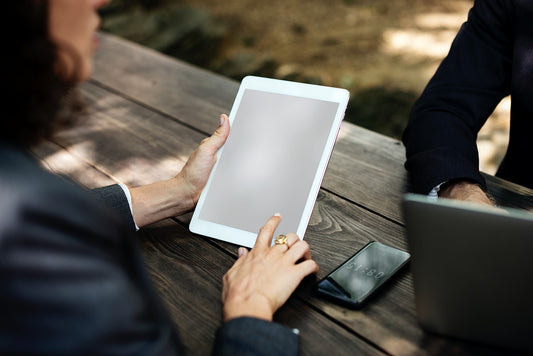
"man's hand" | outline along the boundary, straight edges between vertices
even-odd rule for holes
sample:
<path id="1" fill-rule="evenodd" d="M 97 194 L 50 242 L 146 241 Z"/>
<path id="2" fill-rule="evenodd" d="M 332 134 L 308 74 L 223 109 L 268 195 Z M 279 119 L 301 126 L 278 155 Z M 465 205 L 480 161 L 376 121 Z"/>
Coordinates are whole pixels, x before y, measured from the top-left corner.
<path id="1" fill-rule="evenodd" d="M 478 184 L 463 180 L 459 180 L 457 181 L 453 181 L 444 185 L 439 192 L 439 197 L 458 200 L 477 203 L 489 205 L 494 206 L 493 202 L 489 198 L 486 194 L 481 188 Z"/>

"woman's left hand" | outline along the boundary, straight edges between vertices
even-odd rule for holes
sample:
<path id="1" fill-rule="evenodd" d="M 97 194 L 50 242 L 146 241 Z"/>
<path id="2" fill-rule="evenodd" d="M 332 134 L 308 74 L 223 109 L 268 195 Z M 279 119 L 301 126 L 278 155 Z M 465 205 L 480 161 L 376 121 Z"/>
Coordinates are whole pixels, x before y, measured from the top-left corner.
<path id="1" fill-rule="evenodd" d="M 220 124 L 216 131 L 209 137 L 203 140 L 201 143 L 190 156 L 182 170 L 176 177 L 183 186 L 185 190 L 186 197 L 191 209 L 195 206 L 203 189 L 206 184 L 211 171 L 217 159 L 217 152 L 224 144 L 230 132 L 229 120 L 226 114 L 220 115 Z"/>
<path id="2" fill-rule="evenodd" d="M 226 115 L 221 115 L 219 127 L 211 136 L 203 140 L 188 159 L 180 173 L 173 178 L 151 184 L 130 189 L 132 200 L 132 208 L 134 221 L 140 227 L 159 221 L 166 218 L 180 215 L 194 208 L 206 183 L 217 158 L 217 152 L 225 142 L 229 134 L 230 129 L 229 120 Z"/>

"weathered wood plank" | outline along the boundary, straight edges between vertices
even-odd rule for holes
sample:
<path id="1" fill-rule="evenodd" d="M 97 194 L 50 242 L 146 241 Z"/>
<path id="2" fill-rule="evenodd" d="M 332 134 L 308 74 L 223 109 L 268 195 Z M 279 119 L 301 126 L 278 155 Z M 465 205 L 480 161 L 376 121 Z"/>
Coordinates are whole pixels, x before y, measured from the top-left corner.
<path id="1" fill-rule="evenodd" d="M 101 49 L 95 54 L 95 70 L 92 80 L 130 97 L 135 100 L 189 124 L 207 133 L 211 131 L 213 121 L 222 113 L 228 113 L 238 89 L 238 84 L 226 78 L 173 59 L 146 48 L 110 35 L 102 37 Z"/>
<path id="2" fill-rule="evenodd" d="M 421 329 L 417 322 L 414 301 L 414 292 L 412 276 L 408 268 L 395 278 L 360 310 L 352 310 L 332 304 L 314 295 L 312 286 L 307 285 L 297 292 L 299 297 L 338 321 L 351 330 L 378 345 L 387 352 L 394 355 L 449 355 L 451 347 L 456 355 L 503 355 L 505 352 L 480 345 L 452 340 L 427 333 Z M 407 249 L 403 227 L 353 204 L 348 204 L 342 199 L 322 191 L 319 195 L 305 240 L 310 244 L 313 256 L 321 268 L 317 277 L 322 278 L 367 243 L 374 240 L 402 249 Z"/>
<path id="3" fill-rule="evenodd" d="M 112 36 L 107 34 L 103 39 L 102 47 L 96 56 L 96 71 L 93 77 L 94 81 L 136 101 L 169 115 L 205 133 L 211 132 L 213 122 L 219 113 L 229 111 L 238 87 L 238 83 L 175 60 L 153 51 Z M 336 194 L 344 196 L 360 205 L 398 222 L 402 221 L 399 206 L 402 194 L 406 189 L 406 174 L 403 166 L 404 152 L 399 141 L 378 134 L 344 122 L 322 186 Z M 505 205 L 524 207 L 520 197 L 515 197 L 510 190 L 499 185 L 500 179 L 488 178 L 490 190 L 499 202 Z M 527 190 L 526 196 L 533 197 L 533 191 Z M 526 207 L 531 207 L 532 203 L 526 203 Z M 362 159 L 365 165 L 360 164 Z"/>
<path id="4" fill-rule="evenodd" d="M 46 141 L 32 149 L 32 153 L 39 159 L 45 167 L 51 171 L 65 176 L 75 181 L 79 184 L 88 188 L 94 188 L 117 183 L 112 178 L 98 170 L 95 166 L 90 164 L 81 158 L 74 155 L 66 149 L 50 141 Z"/>
<path id="5" fill-rule="evenodd" d="M 162 179 L 167 179 L 178 173 L 195 147 L 199 144 L 205 135 L 138 105 L 134 105 L 128 101 L 91 84 L 85 84 L 82 89 L 90 108 L 89 114 L 82 118 L 82 122 L 75 127 L 62 131 L 57 137 L 57 142 L 62 146 L 68 147 L 69 151 L 87 162 L 91 162 L 103 172 L 118 181 L 133 185 L 147 184 Z M 213 131 L 216 127 L 219 121 L 213 121 Z"/>
<path id="6" fill-rule="evenodd" d="M 484 174 L 488 187 L 489 193 L 494 199 L 498 205 L 515 208 L 533 210 L 533 190 L 508 181 L 503 180 L 493 176 Z"/>
<path id="7" fill-rule="evenodd" d="M 135 132 L 144 120 L 151 120 L 153 125 L 171 125 L 166 129 L 172 132 L 183 129 L 181 124 L 160 115 L 150 116 L 146 109 L 102 89 L 89 84 L 83 88 L 93 108 L 92 115 L 86 117 L 78 127 L 67 130 L 58 135 L 58 141 L 68 149 L 64 152 L 70 160 L 57 162 L 54 170 L 83 181 L 87 171 L 81 175 L 69 167 L 82 164 L 108 179 L 99 179 L 107 185 L 112 178 L 127 182 L 136 181 L 137 171 L 130 167 L 131 163 L 130 158 L 139 155 L 150 158 L 145 164 L 151 163 L 157 166 L 157 159 L 168 159 L 168 153 L 177 150 L 191 151 L 204 136 L 200 135 L 194 143 L 181 141 L 163 136 L 157 145 L 150 145 L 135 136 L 140 134 L 143 139 L 159 134 L 159 130 L 152 132 L 152 125 L 148 125 L 139 133 Z M 158 286 L 172 313 L 181 313 L 180 307 L 198 299 L 193 297 L 199 292 L 191 287 L 184 288 L 193 294 L 179 297 L 186 300 L 176 299 L 174 288 L 179 285 L 178 275 L 173 274 L 180 250 L 176 248 L 177 240 L 182 241 L 187 232 L 174 233 L 166 239 L 164 231 L 153 232 L 156 227 L 150 227 L 150 243 L 144 244 L 143 249 Z M 220 255 L 212 256 L 204 251 L 214 248 L 212 243 L 206 243 L 202 238 L 192 238 L 193 244 L 197 249 L 197 254 L 191 253 L 187 262 L 181 262 L 189 267 L 202 263 L 212 265 L 212 261 L 217 261 L 216 271 L 219 275 L 229 267 L 233 259 L 224 254 L 227 261 L 226 265 L 220 266 Z M 311 310 L 301 301 L 290 302 L 309 312 L 303 313 L 284 308 L 294 315 L 303 315 L 299 319 L 291 317 L 285 320 L 296 320 L 295 327 L 305 329 L 319 327 L 322 319 L 330 320 Z M 340 345 L 361 344 L 358 348 L 369 351 L 368 345 L 343 328 L 327 321 L 333 325 L 326 325 L 324 330 L 335 330 L 327 339 L 341 341 Z M 176 320 L 186 320 L 186 324 L 196 325 L 201 314 L 212 320 L 212 311 L 197 310 L 193 315 L 176 317 Z M 315 346 L 314 337 L 305 343 L 305 349 L 326 351 L 323 346 L 328 344 L 324 340 Z M 206 337 L 213 332 L 214 326 L 203 331 L 196 339 L 191 336 L 191 342 L 205 343 Z M 177 168 L 172 165 L 158 166 L 159 174 L 165 176 L 174 174 Z M 220 291 L 204 293 L 208 300 L 202 305 L 213 305 L 213 300 L 218 301 Z M 184 271 L 182 278 L 188 286 L 196 279 Z M 208 277 L 209 285 L 220 286 L 220 280 L 213 277 Z M 105 149 L 95 147 L 110 140 L 113 144 Z M 115 114 L 125 115 L 125 122 L 112 117 Z M 234 251 L 234 246 L 227 245 L 228 250 Z M 166 123 L 160 123 L 156 120 L 166 120 Z M 166 273 L 173 277 L 161 277 Z M 47 150 L 42 147 L 43 157 Z M 196 260 L 194 256 L 201 256 L 200 260 Z M 192 344 L 193 350 L 199 345 Z M 307 321 L 305 315 L 313 319 Z M 138 160 L 133 160 L 134 164 L 138 164 Z M 142 166 L 143 171 L 149 166 Z M 192 131 L 190 135 L 198 134 Z M 185 307 L 189 310 L 194 308 Z"/>
<path id="8" fill-rule="evenodd" d="M 216 330 L 221 322 L 221 306 L 220 299 L 222 275 L 233 265 L 234 259 L 201 238 L 195 237 L 180 225 L 167 220 L 147 228 L 143 233 L 143 248 L 145 259 L 156 286 L 159 290 L 184 343 L 191 354 L 204 355 L 209 354 Z M 323 355 L 335 349 L 335 354 L 382 354 L 380 352 L 340 326 L 311 309 L 298 299 L 293 298 L 275 314 L 275 321 L 300 330 L 302 355 Z"/>
<path id="9" fill-rule="evenodd" d="M 64 131 L 59 137 L 62 146 L 66 146 L 74 157 L 90 167 L 94 167 L 116 179 L 127 182 L 147 183 L 157 177 L 165 178 L 176 173 L 184 159 L 174 157 L 173 152 L 180 152 L 179 156 L 187 157 L 205 135 L 185 127 L 171 118 L 154 112 L 89 83 L 83 88 L 89 99 L 94 112 L 78 128 Z M 416 323 L 411 275 L 407 272 L 402 275 L 360 311 L 352 311 L 333 305 L 318 298 L 313 293 L 313 283 L 307 281 L 297 292 L 299 303 L 307 304 L 343 325 L 343 330 L 349 330 L 354 335 L 360 335 L 393 354 L 429 353 L 434 346 L 443 342 L 441 338 L 425 334 Z M 346 201 L 327 192 L 321 191 L 311 219 L 306 237 L 311 246 L 313 255 L 322 268 L 318 276 L 322 277 L 370 240 L 377 240 L 400 248 L 407 249 L 401 226 Z M 174 241 L 169 239 L 158 247 L 152 263 L 158 265 L 151 270 L 163 272 L 175 267 L 166 258 L 173 259 L 180 255 L 172 248 Z M 173 279 L 166 278 L 157 282 L 164 298 L 174 298 L 166 294 L 172 293 Z M 398 155 L 393 146 L 379 145 L 380 149 L 371 153 L 393 158 Z M 215 244 L 232 254 L 237 250 L 235 246 L 210 240 L 209 244 Z M 353 159 L 353 168 L 362 171 L 367 167 L 366 162 Z M 154 246 L 145 245 L 146 254 L 155 253 Z M 180 304 L 178 300 L 170 299 L 171 309 Z M 113 143 L 105 149 L 94 146 L 105 145 L 105 140 Z M 139 171 L 153 172 L 138 179 Z M 152 245 L 158 239 L 159 233 L 153 233 Z M 206 256 L 207 261 L 217 261 L 218 257 Z M 160 165 L 160 160 L 170 160 L 171 164 Z M 349 145 L 349 141 L 340 140 L 341 144 Z M 403 178 L 396 176 L 396 185 Z M 186 136 L 176 138 L 173 134 Z M 219 283 L 211 278 L 210 283 Z M 182 235 L 172 235 L 174 239 Z M 199 237 L 195 241 L 205 241 Z M 135 157 L 144 157 L 140 161 Z M 361 152 L 359 156 L 369 153 Z M 84 149 L 87 145 L 92 149 Z"/>
<path id="10" fill-rule="evenodd" d="M 406 190 L 407 174 L 403 167 L 404 155 L 403 145 L 397 140 L 387 137 L 348 123 L 343 123 L 330 161 L 323 182 L 322 187 L 369 209 L 398 222 L 402 221 L 401 212 L 399 208 L 402 195 Z"/>
<path id="11" fill-rule="evenodd" d="M 123 95 L 161 111 L 205 133 L 210 132 L 207 128 L 210 122 L 221 112 L 229 112 L 238 87 L 238 83 L 188 65 L 152 51 L 112 36 L 105 36 L 102 47 L 96 57 L 96 71 L 92 79 L 99 84 L 114 88 Z M 348 123 L 343 123 L 339 140 L 334 151 L 324 182 L 323 187 L 393 219 L 401 221 L 398 211 L 399 193 L 395 174 L 403 176 L 405 174 L 400 162 L 403 162 L 402 153 L 397 147 L 399 142 Z M 384 184 L 368 184 L 378 178 L 385 180 Z M 390 196 L 385 202 L 375 197 Z M 388 189 L 386 193 L 374 189 Z M 364 160 L 366 167 L 359 164 Z M 387 181 L 392 174 L 392 180 Z M 354 170 L 357 165 L 360 169 Z"/>
<path id="12" fill-rule="evenodd" d="M 89 187 L 92 179 L 108 183 L 117 180 L 132 184 L 143 184 L 169 177 L 178 172 L 188 156 L 205 135 L 204 130 L 211 131 L 216 127 L 216 119 L 204 128 L 157 110 L 135 98 L 141 105 L 125 99 L 121 89 L 118 96 L 98 85 L 88 84 L 83 87 L 93 111 L 80 126 L 63 132 L 58 138 L 59 145 L 41 149 L 41 155 L 58 171 L 73 164 L 76 169 L 67 168 L 65 172 Z M 343 125 L 338 142 L 324 181 L 327 189 L 343 198 L 324 191 L 320 193 L 306 236 L 316 260 L 322 268 L 318 278 L 322 277 L 370 240 L 376 240 L 406 249 L 402 226 L 368 211 L 373 210 L 395 221 L 401 221 L 398 204 L 406 180 L 402 165 L 403 149 L 399 142 L 351 125 Z M 321 333 L 332 339 L 355 338 L 359 344 L 358 334 L 392 354 L 444 354 L 452 348 L 454 353 L 486 353 L 482 347 L 458 343 L 444 344 L 446 339 L 426 334 L 418 327 L 415 316 L 411 275 L 406 271 L 361 311 L 351 311 L 324 301 L 313 295 L 313 283 L 307 280 L 288 304 L 298 306 L 290 311 L 286 321 L 309 325 L 309 318 L 337 320 L 342 325 L 329 335 L 323 331 L 331 327 L 320 324 L 308 334 Z M 181 259 L 180 250 L 175 249 L 175 239 L 186 233 L 171 225 L 175 234 L 161 240 L 165 233 L 150 232 L 144 246 L 156 283 L 176 319 L 191 325 L 198 325 L 197 315 L 181 315 L 180 303 L 190 303 L 197 292 L 195 284 L 197 270 L 184 269 L 182 274 L 174 274 L 175 259 Z M 220 279 L 215 279 L 213 272 L 206 269 L 202 274 L 207 283 L 204 287 L 206 306 L 219 301 L 214 286 L 220 286 Z M 214 249 L 214 244 L 234 255 L 236 246 L 197 238 L 189 248 Z M 232 261 L 228 253 L 217 252 L 196 262 L 201 264 L 219 260 L 223 254 L 228 268 Z M 174 288 L 179 284 L 180 278 L 185 278 L 186 289 L 191 291 L 184 302 L 180 302 Z M 196 347 L 217 327 L 215 322 L 196 339 L 191 335 L 191 347 Z M 220 319 L 219 309 L 201 310 L 197 313 Z M 67 156 L 72 162 L 58 160 L 56 154 L 62 147 L 67 147 Z M 313 340 L 304 340 L 310 354 L 314 354 Z M 305 310 L 301 320 L 296 317 L 299 310 Z M 370 184 L 382 190 L 377 191 L 367 188 Z M 347 203 L 345 197 L 363 207 Z M 194 263 L 196 254 L 189 253 Z M 95 177 L 86 175 L 94 170 Z M 283 318 L 283 310 L 276 318 Z M 358 346 L 362 351 L 367 346 Z"/>
<path id="13" fill-rule="evenodd" d="M 220 297 L 222 276 L 232 264 L 235 258 L 215 247 L 207 239 L 194 236 L 182 226 L 170 220 L 166 220 L 143 230 L 141 234 L 143 256 L 157 288 L 190 354 L 195 355 L 209 354 L 215 332 L 221 321 L 221 312 Z M 292 327 L 300 329 L 302 337 L 302 355 L 319 355 L 335 349 L 341 354 L 381 354 L 366 342 L 317 312 L 312 310 L 300 300 L 294 298 L 276 314 L 276 320 Z M 115 175 L 114 169 L 126 173 L 115 174 L 127 180 L 128 174 L 135 175 L 133 170 L 124 171 L 118 166 L 102 166 L 92 161 L 100 158 L 88 150 L 74 150 L 74 154 L 69 152 L 70 145 L 66 149 L 53 143 L 46 142 L 34 150 L 52 170 L 90 187 L 113 183 L 112 179 L 101 171 L 110 171 L 111 175 Z M 129 146 L 128 141 L 117 140 L 117 149 L 113 153 L 118 162 L 123 162 L 120 155 L 128 153 L 120 149 L 120 145 Z M 89 130 L 85 138 L 97 143 L 102 139 L 102 132 Z M 90 117 L 84 123 L 91 128 Z M 64 141 L 71 133 L 61 135 Z M 113 110 L 117 107 L 116 103 L 109 106 Z"/>

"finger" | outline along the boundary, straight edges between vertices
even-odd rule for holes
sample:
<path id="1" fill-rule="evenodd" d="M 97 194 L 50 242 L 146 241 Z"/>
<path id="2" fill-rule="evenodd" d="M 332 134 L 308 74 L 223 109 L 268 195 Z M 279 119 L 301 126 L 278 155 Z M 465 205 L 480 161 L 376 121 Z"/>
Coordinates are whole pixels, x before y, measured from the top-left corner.
<path id="1" fill-rule="evenodd" d="M 218 150 L 225 142 L 229 134 L 230 130 L 229 120 L 227 116 L 228 115 L 222 114 L 220 117 L 220 122 L 218 127 L 211 137 L 209 139 L 209 143 L 214 146 Z"/>
<path id="2" fill-rule="evenodd" d="M 289 233 L 286 235 L 288 238 L 288 246 L 289 248 L 293 246 L 293 245 L 299 241 L 300 241 L 300 239 L 297 234 L 293 233 Z"/>
<path id="3" fill-rule="evenodd" d="M 298 279 L 302 280 L 306 277 L 311 274 L 316 273 L 319 271 L 319 267 L 317 263 L 313 260 L 309 259 L 309 260 L 304 261 L 294 266 L 298 274 Z"/>
<path id="4" fill-rule="evenodd" d="M 310 250 L 308 243 L 302 240 L 295 242 L 294 245 L 285 253 L 292 262 L 295 262 L 301 259 L 309 260 L 311 259 L 311 255 Z"/>
<path id="5" fill-rule="evenodd" d="M 222 147 L 226 140 L 229 134 L 230 129 L 229 125 L 229 121 L 228 117 L 223 113 L 220 117 L 220 122 L 218 127 L 216 131 L 210 136 L 202 140 L 200 146 L 203 150 L 209 154 L 213 155 Z"/>
<path id="6" fill-rule="evenodd" d="M 239 258 L 245 256 L 248 252 L 248 250 L 246 248 L 242 247 L 241 246 L 238 250 L 238 256 Z"/>
<path id="7" fill-rule="evenodd" d="M 288 249 L 298 241 L 300 240 L 298 236 L 296 234 L 292 233 L 289 233 L 285 235 L 287 238 L 287 243 L 285 244 L 276 245 L 275 242 L 275 241 L 277 237 L 272 240 L 272 245 L 275 246 L 280 246 L 280 250 L 282 247 L 283 251 L 289 250 Z"/>
<path id="8" fill-rule="evenodd" d="M 254 250 L 257 246 L 259 248 L 269 248 L 272 240 L 273 234 L 279 224 L 281 220 L 281 214 L 277 213 L 273 215 L 275 216 L 270 217 L 268 221 L 263 226 L 260 230 L 254 246 Z"/>

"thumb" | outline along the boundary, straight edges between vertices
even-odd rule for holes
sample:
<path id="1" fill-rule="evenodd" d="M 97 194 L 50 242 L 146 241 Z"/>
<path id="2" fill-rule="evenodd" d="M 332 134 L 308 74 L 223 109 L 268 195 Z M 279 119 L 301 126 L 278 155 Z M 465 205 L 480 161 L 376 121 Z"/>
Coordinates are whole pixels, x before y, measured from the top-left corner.
<path id="1" fill-rule="evenodd" d="M 249 252 L 246 248 L 242 247 L 241 246 L 238 250 L 238 256 L 239 258 L 245 256 Z"/>
<path id="2" fill-rule="evenodd" d="M 209 139 L 210 143 L 218 150 L 225 142 L 229 134 L 230 129 L 229 120 L 227 116 L 228 115 L 222 114 L 220 117 L 220 123 L 218 127 L 211 137 Z"/>

